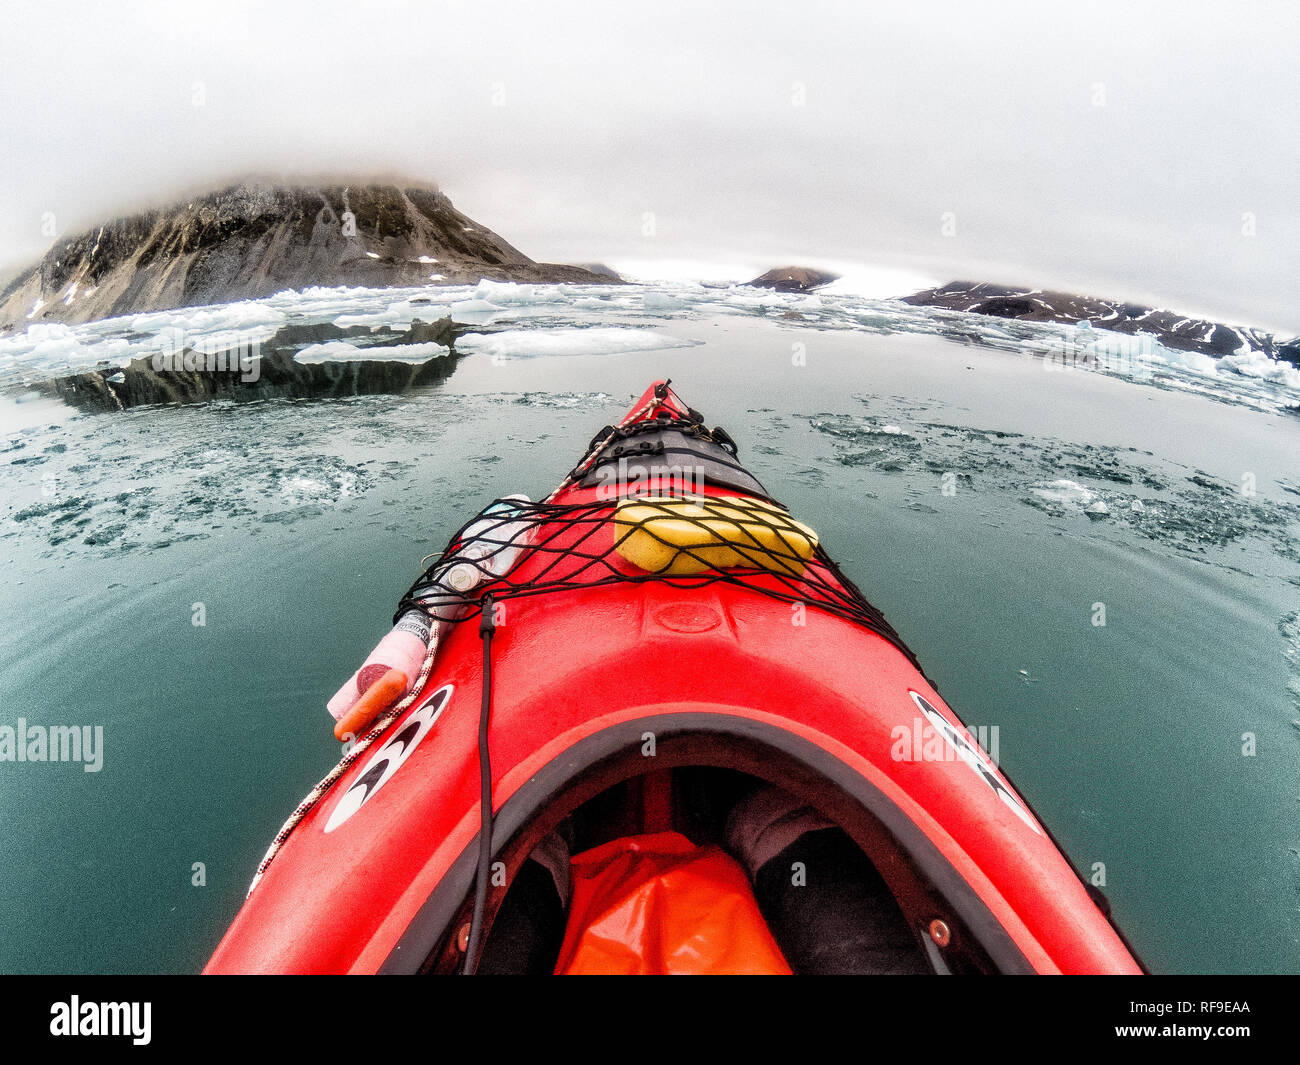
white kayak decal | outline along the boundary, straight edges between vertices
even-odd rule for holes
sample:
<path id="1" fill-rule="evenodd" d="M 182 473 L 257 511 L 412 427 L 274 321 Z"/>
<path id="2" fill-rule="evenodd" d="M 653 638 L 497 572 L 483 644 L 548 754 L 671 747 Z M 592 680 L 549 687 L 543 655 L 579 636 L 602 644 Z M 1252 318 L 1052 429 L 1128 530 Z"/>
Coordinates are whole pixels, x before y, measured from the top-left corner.
<path id="1" fill-rule="evenodd" d="M 931 704 L 922 696 L 914 691 L 908 691 L 917 707 L 958 756 L 964 762 L 991 788 L 1003 803 L 1037 834 L 1042 834 L 1033 817 L 1018 798 L 1011 792 L 998 776 L 996 770 L 984 754 L 963 732 L 958 730 Z"/>
<path id="2" fill-rule="evenodd" d="M 453 690 L 453 685 L 445 685 L 433 693 L 428 699 L 405 718 L 369 761 L 336 805 L 323 831 L 328 833 L 339 827 L 357 812 L 397 771 L 431 730 L 449 701 Z"/>

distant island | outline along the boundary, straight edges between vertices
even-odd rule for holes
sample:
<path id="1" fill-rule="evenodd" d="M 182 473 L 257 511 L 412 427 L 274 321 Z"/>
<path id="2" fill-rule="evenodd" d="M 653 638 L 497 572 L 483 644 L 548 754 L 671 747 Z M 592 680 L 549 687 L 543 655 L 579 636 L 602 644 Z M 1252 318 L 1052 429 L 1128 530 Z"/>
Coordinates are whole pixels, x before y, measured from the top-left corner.
<path id="1" fill-rule="evenodd" d="M 746 284 L 755 287 L 768 288 L 784 292 L 809 292 L 826 285 L 838 279 L 838 275 L 808 267 L 794 266 L 785 266 L 771 269 Z"/>
<path id="2" fill-rule="evenodd" d="M 938 288 L 928 289 L 902 298 L 904 302 L 917 306 L 937 307 L 1017 320 L 1071 324 L 1087 322 L 1094 327 L 1131 335 L 1146 333 L 1170 349 L 1197 352 L 1218 358 L 1228 355 L 1258 353 L 1300 366 L 1300 337 L 1283 341 L 1262 330 L 1214 322 L 1131 303 L 1033 288 L 1018 288 L 979 282 L 955 281 Z"/>
<path id="3" fill-rule="evenodd" d="M 622 280 L 605 266 L 593 269 L 534 261 L 490 230 L 455 209 L 448 197 L 433 186 L 383 184 L 321 185 L 244 182 L 158 209 L 117 218 L 55 243 L 39 263 L 13 277 L 0 292 L 0 332 L 46 321 L 78 323 L 126 314 L 263 297 L 282 291 L 319 285 L 379 287 L 477 283 L 481 279 L 543 283 L 619 284 Z"/>

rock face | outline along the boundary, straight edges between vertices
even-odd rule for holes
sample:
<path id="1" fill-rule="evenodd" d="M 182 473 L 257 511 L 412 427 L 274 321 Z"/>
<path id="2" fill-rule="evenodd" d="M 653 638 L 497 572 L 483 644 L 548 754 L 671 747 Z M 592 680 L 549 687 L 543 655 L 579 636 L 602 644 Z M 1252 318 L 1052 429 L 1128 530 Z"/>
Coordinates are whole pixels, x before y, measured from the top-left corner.
<path id="1" fill-rule="evenodd" d="M 784 292 L 807 292 L 839 279 L 836 275 L 810 268 L 795 266 L 786 266 L 771 269 L 748 283 L 750 286 L 775 289 Z"/>
<path id="2" fill-rule="evenodd" d="M 139 312 L 260 297 L 313 285 L 402 286 L 475 283 L 482 278 L 528 282 L 618 283 L 615 279 L 572 266 L 536 262 L 460 212 L 436 188 L 388 185 L 286 185 L 245 182 L 167 208 L 119 218 L 55 244 L 40 263 L 12 279 L 0 293 L 0 331 L 42 321 L 80 322 Z"/>
<path id="3" fill-rule="evenodd" d="M 1095 327 L 1132 335 L 1139 333 L 1151 335 L 1168 348 L 1202 353 L 1215 357 L 1256 352 L 1300 365 L 1300 338 L 1284 341 L 1258 329 L 1225 325 L 1139 305 L 1046 290 L 1010 287 L 986 283 L 959 281 L 904 297 L 903 302 L 1030 321 L 1047 321 L 1070 324 L 1086 321 Z"/>

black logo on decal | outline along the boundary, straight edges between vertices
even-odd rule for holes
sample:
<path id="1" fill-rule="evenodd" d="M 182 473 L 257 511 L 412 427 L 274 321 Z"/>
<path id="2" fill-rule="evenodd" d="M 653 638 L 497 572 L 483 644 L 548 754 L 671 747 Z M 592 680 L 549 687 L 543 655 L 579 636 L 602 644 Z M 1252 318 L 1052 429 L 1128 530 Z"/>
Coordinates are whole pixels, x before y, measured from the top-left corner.
<path id="1" fill-rule="evenodd" d="M 918 693 L 911 691 L 910 696 L 918 708 L 934 728 L 957 754 L 998 797 L 1009 808 L 1037 834 L 1042 834 L 1032 816 L 1022 802 L 1001 780 L 983 752 L 965 735 L 954 727 L 937 709 Z"/>
<path id="2" fill-rule="evenodd" d="M 374 755 L 339 800 L 325 826 L 324 832 L 328 833 L 336 829 L 356 813 L 397 771 L 431 730 L 447 704 L 453 691 L 453 685 L 445 685 L 409 714 L 397 733 L 389 738 Z"/>

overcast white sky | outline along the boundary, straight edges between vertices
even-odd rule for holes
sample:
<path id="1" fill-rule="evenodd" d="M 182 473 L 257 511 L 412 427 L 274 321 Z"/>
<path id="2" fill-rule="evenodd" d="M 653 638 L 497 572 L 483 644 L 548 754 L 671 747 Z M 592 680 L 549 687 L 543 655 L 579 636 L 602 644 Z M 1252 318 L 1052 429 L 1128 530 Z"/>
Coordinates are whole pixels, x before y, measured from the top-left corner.
<path id="1" fill-rule="evenodd" d="M 5 3 L 0 54 L 0 269 L 7 271 L 43 254 L 42 214 L 53 211 L 60 235 L 151 200 L 251 170 L 279 173 L 403 174 L 440 183 L 459 208 L 537 259 L 599 261 L 646 274 L 740 274 L 786 263 L 884 269 L 902 290 L 913 280 L 966 278 L 1060 286 L 1300 333 L 1300 4 L 1276 3 L 831 3 L 827 2 L 655 3 L 247 3 Z"/>

